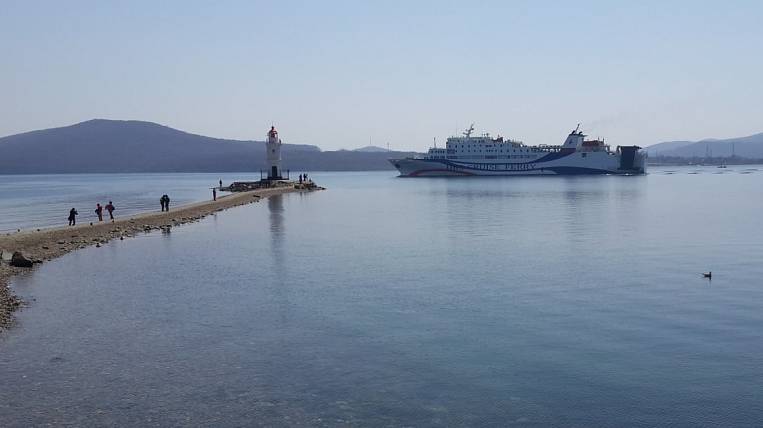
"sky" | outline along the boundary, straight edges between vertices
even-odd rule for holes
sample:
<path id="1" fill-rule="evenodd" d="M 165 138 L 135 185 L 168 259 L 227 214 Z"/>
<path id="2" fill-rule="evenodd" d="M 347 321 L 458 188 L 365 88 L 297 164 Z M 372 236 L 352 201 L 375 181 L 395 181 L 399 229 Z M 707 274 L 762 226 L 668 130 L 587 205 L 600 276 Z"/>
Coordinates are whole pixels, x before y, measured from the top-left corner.
<path id="1" fill-rule="evenodd" d="M 277 126 L 284 143 L 316 144 L 325 150 L 389 144 L 392 149 L 423 151 L 475 123 L 476 130 L 536 144 L 559 144 L 578 122 L 591 137 L 604 137 L 609 144 L 646 146 L 663 141 L 737 137 L 763 132 L 763 1 L 620 1 L 345 1 L 145 1 L 111 2 L 0 0 L 0 136 L 67 125 L 95 118 L 152 121 L 196 134 L 235 139 L 263 139 L 271 123 Z"/>

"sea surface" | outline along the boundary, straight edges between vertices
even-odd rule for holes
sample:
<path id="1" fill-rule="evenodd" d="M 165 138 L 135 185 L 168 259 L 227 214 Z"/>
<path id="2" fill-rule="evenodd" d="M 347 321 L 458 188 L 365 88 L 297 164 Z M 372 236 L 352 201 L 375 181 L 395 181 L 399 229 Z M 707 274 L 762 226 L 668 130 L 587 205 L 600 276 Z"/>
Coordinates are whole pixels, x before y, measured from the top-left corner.
<path id="1" fill-rule="evenodd" d="M 314 174 L 327 191 L 284 195 L 219 213 L 200 222 L 68 254 L 12 281 L 13 288 L 30 303 L 17 317 L 17 325 L 0 336 L 0 426 L 66 425 L 77 426 L 632 426 L 761 426 L 763 417 L 763 167 L 695 168 L 653 168 L 646 177 L 396 178 L 392 172 Z M 152 182 L 190 199 L 203 198 L 218 176 L 165 175 L 157 176 L 46 176 L 27 183 L 11 209 L 26 215 L 58 185 L 56 200 L 91 200 L 90 180 L 102 183 L 101 195 L 122 194 L 121 206 L 142 199 L 141 187 L 162 194 Z M 18 192 L 13 178 L 3 177 L 2 194 Z M 17 226 L 4 217 L 6 229 Z M 0 214 L 8 214 L 4 198 Z M 712 281 L 701 277 L 712 270 Z"/>
<path id="2" fill-rule="evenodd" d="M 116 207 L 115 217 L 128 216 L 141 212 L 160 210 L 159 198 L 166 193 L 171 199 L 171 207 L 212 198 L 212 187 L 218 187 L 221 179 L 226 187 L 233 181 L 259 181 L 259 173 L 247 174 L 222 173 L 218 174 L 198 173 L 194 174 L 70 174 L 48 175 L 0 175 L 0 232 L 7 232 L 67 225 L 69 209 L 74 208 L 79 212 L 78 223 L 97 222 L 96 202 L 104 206 L 111 200 Z"/>

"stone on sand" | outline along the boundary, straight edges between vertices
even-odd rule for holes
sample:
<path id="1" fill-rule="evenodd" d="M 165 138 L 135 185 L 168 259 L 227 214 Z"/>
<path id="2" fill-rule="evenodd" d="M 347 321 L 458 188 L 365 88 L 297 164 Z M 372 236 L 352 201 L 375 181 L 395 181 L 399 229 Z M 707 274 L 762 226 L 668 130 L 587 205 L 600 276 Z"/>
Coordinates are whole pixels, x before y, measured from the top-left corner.
<path id="1" fill-rule="evenodd" d="M 17 251 L 12 254 L 10 262 L 11 266 L 20 267 L 30 268 L 33 266 L 33 262 L 25 257 L 24 257 L 22 253 Z"/>

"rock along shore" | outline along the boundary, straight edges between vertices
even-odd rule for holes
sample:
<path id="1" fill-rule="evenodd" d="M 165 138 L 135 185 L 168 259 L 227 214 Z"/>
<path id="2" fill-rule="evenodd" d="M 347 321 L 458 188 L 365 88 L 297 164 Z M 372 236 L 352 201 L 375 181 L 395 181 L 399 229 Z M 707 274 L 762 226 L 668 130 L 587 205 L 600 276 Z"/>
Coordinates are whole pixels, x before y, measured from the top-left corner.
<path id="1" fill-rule="evenodd" d="M 312 191 L 293 187 L 277 187 L 237 193 L 218 197 L 216 201 L 205 201 L 171 208 L 169 212 L 149 212 L 122 219 L 118 219 L 113 222 L 105 221 L 91 224 L 87 223 L 70 227 L 64 226 L 57 228 L 22 232 L 0 236 L 0 249 L 5 259 L 15 252 L 21 252 L 24 257 L 35 264 L 54 259 L 72 251 L 90 246 L 99 246 L 113 239 L 122 239 L 155 230 L 166 230 L 174 226 L 197 221 L 213 213 L 237 206 L 252 203 L 269 196 L 286 193 Z M 24 272 L 29 272 L 30 268 L 16 267 L 5 261 L 0 261 L 0 332 L 11 324 L 13 311 L 23 305 L 22 301 L 12 293 L 9 287 L 9 281 L 12 276 Z"/>

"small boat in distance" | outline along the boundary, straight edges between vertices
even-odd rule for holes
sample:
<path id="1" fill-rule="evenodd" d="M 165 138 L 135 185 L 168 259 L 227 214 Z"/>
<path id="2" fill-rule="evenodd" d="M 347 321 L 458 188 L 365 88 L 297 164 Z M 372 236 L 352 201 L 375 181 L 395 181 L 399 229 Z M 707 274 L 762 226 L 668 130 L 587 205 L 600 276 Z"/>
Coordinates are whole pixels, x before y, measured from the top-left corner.
<path id="1" fill-rule="evenodd" d="M 460 136 L 447 138 L 445 148 L 432 147 L 424 156 L 389 160 L 398 170 L 401 176 L 411 177 L 428 176 L 499 176 L 522 175 L 572 175 L 593 174 L 638 175 L 646 173 L 646 154 L 637 146 L 618 146 L 614 151 L 601 140 L 586 140 L 579 126 L 569 134 L 562 145 L 548 145 L 528 146 L 521 142 L 501 137 L 493 138 L 487 133 L 473 137 L 474 124 Z"/>

